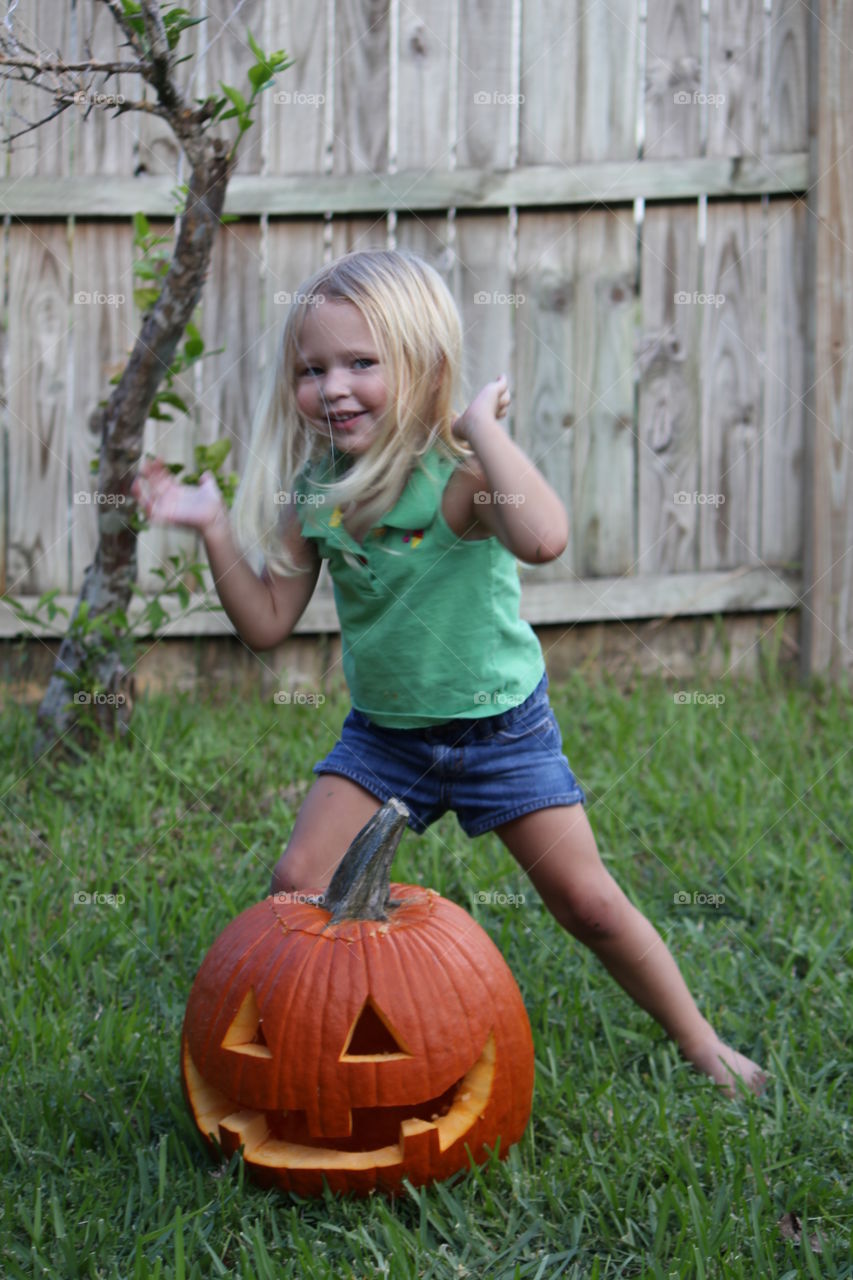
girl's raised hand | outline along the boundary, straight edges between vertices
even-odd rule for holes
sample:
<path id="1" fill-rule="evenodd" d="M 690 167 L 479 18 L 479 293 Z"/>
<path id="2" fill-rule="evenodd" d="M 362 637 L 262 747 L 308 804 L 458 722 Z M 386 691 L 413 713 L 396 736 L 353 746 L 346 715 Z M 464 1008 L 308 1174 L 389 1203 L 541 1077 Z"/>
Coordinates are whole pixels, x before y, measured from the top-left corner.
<path id="1" fill-rule="evenodd" d="M 470 433 L 477 430 L 482 423 L 488 424 L 506 416 L 511 400 L 506 377 L 503 373 L 498 378 L 484 386 L 464 412 L 455 419 L 452 425 L 452 432 L 455 438 L 465 441 L 470 441 Z"/>
<path id="2" fill-rule="evenodd" d="M 194 529 L 202 533 L 227 512 L 216 480 L 209 471 L 204 472 L 198 485 L 184 484 L 178 481 L 159 458 L 143 460 L 138 473 L 131 486 L 131 491 L 145 515 L 153 524 L 172 524 Z"/>

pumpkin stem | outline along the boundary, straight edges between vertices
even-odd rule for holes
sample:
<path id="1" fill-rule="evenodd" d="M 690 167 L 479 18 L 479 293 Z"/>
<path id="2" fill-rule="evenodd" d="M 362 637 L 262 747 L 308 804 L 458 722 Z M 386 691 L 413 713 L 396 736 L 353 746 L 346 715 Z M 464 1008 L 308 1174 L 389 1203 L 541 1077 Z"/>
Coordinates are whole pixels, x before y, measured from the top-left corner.
<path id="1" fill-rule="evenodd" d="M 330 924 L 347 919 L 370 920 L 386 920 L 390 899 L 390 867 L 410 812 L 403 803 L 392 797 L 373 816 L 355 837 L 337 868 L 324 897 L 323 906 L 331 912 Z"/>

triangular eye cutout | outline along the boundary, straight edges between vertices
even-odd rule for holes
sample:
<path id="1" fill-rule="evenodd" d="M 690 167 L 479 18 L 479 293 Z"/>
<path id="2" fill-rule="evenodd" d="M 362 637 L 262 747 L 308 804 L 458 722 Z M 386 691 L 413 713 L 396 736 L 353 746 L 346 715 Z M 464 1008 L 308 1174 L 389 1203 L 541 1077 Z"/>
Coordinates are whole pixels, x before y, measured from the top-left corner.
<path id="1" fill-rule="evenodd" d="M 405 1047 L 401 1039 L 394 1031 L 387 1017 L 372 1000 L 369 996 L 352 1025 L 339 1061 L 385 1061 L 413 1056 Z"/>
<path id="2" fill-rule="evenodd" d="M 263 1031 L 261 1018 L 254 990 L 250 987 L 240 1006 L 238 1011 L 228 1028 L 222 1042 L 222 1048 L 235 1052 L 259 1058 L 272 1058 L 273 1054 L 267 1044 Z"/>

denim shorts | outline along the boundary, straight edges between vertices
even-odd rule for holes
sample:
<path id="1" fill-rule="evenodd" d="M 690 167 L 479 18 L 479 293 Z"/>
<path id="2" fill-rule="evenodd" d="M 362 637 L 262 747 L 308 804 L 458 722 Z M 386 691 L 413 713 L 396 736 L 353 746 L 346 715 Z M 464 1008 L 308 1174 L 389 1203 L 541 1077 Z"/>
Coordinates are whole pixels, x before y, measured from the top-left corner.
<path id="1" fill-rule="evenodd" d="M 409 826 L 419 834 L 448 810 L 454 810 L 465 833 L 472 838 L 521 815 L 546 807 L 585 803 L 585 796 L 562 752 L 561 733 L 547 696 L 548 679 L 545 673 L 535 690 L 522 703 L 501 714 L 479 718 L 454 719 L 423 729 L 386 729 L 378 726 L 353 707 L 343 723 L 340 739 L 328 755 L 313 767 L 314 774 L 336 773 L 354 781 L 383 802 L 394 796 L 410 809 Z"/>

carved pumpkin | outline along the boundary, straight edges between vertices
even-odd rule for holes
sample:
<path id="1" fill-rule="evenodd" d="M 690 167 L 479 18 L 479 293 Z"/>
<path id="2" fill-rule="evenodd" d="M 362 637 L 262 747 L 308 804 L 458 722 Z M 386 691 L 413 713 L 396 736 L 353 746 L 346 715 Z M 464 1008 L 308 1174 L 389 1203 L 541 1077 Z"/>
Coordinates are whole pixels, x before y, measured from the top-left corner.
<path id="1" fill-rule="evenodd" d="M 217 938 L 199 970 L 188 1000 L 182 1039 L 182 1076 L 185 1095 L 195 1122 L 210 1145 L 213 1137 L 228 1154 L 242 1146 L 247 1169 L 256 1180 L 304 1195 L 322 1195 L 324 1177 L 332 1191 L 364 1194 L 375 1188 L 392 1193 L 401 1189 L 403 1177 L 418 1186 L 468 1166 L 468 1157 L 481 1164 L 500 1138 L 500 1156 L 523 1134 L 530 1112 L 534 1069 L 530 1027 L 518 987 L 497 947 L 465 911 L 430 889 L 388 883 L 389 867 L 407 819 L 407 809 L 394 799 L 380 809 L 352 842 L 325 895 L 274 895 L 242 913 Z"/>

